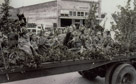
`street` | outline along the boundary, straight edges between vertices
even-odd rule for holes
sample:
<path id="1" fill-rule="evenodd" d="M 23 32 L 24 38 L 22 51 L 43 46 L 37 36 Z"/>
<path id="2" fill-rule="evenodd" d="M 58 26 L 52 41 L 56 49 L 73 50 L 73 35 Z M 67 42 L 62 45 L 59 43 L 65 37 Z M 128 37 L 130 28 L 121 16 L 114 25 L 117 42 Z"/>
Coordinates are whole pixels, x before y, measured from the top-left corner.
<path id="1" fill-rule="evenodd" d="M 104 78 L 97 77 L 95 80 L 90 81 L 86 79 L 85 79 L 80 75 L 76 72 L 72 72 L 74 73 L 68 73 L 56 75 L 43 77 L 39 78 L 31 79 L 20 81 L 13 82 L 7 83 L 1 83 L 4 84 L 104 84 Z"/>

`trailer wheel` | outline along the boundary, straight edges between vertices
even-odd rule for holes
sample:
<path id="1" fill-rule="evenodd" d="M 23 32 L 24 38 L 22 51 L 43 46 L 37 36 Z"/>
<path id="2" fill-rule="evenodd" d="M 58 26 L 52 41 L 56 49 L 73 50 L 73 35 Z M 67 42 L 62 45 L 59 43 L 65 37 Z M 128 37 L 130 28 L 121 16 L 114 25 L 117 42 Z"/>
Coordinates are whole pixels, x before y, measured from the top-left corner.
<path id="1" fill-rule="evenodd" d="M 119 64 L 115 64 L 110 67 L 108 68 L 110 69 L 107 69 L 105 77 L 105 84 L 111 84 L 111 81 L 113 73 L 115 69 Z"/>
<path id="2" fill-rule="evenodd" d="M 136 71 L 134 67 L 132 65 L 128 64 L 122 64 L 118 66 L 114 71 L 113 76 L 112 74 L 111 84 L 136 84 Z"/>
<path id="3" fill-rule="evenodd" d="M 98 75 L 93 72 L 89 70 L 86 71 L 79 71 L 79 74 L 83 76 L 81 77 L 83 77 L 89 80 L 94 80 L 97 76 Z"/>

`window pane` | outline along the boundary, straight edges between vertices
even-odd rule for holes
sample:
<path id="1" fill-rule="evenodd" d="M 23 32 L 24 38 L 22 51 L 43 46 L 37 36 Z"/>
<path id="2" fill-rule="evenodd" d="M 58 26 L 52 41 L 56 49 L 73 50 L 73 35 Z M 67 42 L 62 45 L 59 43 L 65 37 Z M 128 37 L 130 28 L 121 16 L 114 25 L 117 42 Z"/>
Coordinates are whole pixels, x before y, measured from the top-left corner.
<path id="1" fill-rule="evenodd" d="M 84 12 L 81 12 L 81 16 L 84 16 Z"/>
<path id="2" fill-rule="evenodd" d="M 35 28 L 34 30 L 33 28 L 32 32 L 36 32 Z"/>
<path id="3" fill-rule="evenodd" d="M 39 29 L 42 29 L 40 28 L 42 27 L 38 26 Z"/>
<path id="4" fill-rule="evenodd" d="M 65 14 L 65 16 L 68 16 L 68 14 Z"/>
<path id="5" fill-rule="evenodd" d="M 88 12 L 85 12 L 85 16 L 88 16 Z"/>
<path id="6" fill-rule="evenodd" d="M 73 15 L 74 16 L 76 16 L 76 12 L 74 10 Z"/>
<path id="7" fill-rule="evenodd" d="M 61 14 L 61 16 L 64 16 L 64 14 Z"/>
<path id="8" fill-rule="evenodd" d="M 78 16 L 81 16 L 81 12 L 78 12 Z"/>
<path id="9" fill-rule="evenodd" d="M 69 15 L 72 16 L 72 11 L 71 12 L 70 10 Z"/>

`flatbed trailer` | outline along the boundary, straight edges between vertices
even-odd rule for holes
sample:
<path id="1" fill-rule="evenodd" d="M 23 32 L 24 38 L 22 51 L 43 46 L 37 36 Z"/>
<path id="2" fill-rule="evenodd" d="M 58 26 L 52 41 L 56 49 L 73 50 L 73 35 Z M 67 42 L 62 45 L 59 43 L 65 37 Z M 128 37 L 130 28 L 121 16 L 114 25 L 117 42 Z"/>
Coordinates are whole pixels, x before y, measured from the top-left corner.
<path id="1" fill-rule="evenodd" d="M 37 68 L 21 68 L 17 66 L 6 70 L 5 69 L 4 67 L 0 68 L 0 83 L 3 83 L 15 81 L 28 79 L 40 77 L 52 75 L 65 73 L 79 71 L 79 72 L 83 77 L 88 78 L 93 76 L 90 76 L 96 74 L 96 76 L 106 77 L 106 84 L 115 84 L 113 83 L 112 82 L 113 78 L 112 75 L 114 75 L 116 68 L 118 68 L 120 66 L 124 66 L 124 65 L 128 66 L 132 66 L 132 67 L 136 68 L 136 54 L 129 54 L 129 56 L 116 56 L 114 59 L 110 60 L 78 60 L 72 61 L 72 60 L 60 62 L 51 62 L 43 63 Z M 133 83 L 125 83 L 126 84 L 135 84 Z M 133 78 L 136 79 L 136 76 Z M 120 83 L 120 84 L 124 84 L 124 83 Z M 85 74 L 86 72 L 87 74 L 87 75 Z M 136 70 L 134 73 L 135 74 Z M 114 83 L 117 84 L 119 83 Z M 133 79 L 132 81 L 134 81 Z M 135 83 L 136 84 L 136 81 Z"/>

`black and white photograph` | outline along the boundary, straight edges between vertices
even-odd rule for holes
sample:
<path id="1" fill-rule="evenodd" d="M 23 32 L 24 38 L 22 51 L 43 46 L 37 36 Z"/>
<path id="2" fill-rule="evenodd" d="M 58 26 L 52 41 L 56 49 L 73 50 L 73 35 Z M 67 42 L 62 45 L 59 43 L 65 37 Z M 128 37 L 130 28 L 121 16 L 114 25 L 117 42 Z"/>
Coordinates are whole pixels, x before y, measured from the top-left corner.
<path id="1" fill-rule="evenodd" d="M 0 0 L 0 84 L 136 84 L 136 0 Z"/>

